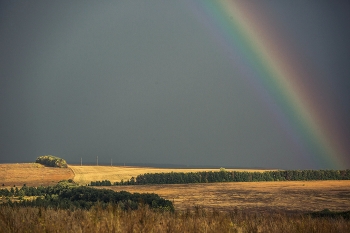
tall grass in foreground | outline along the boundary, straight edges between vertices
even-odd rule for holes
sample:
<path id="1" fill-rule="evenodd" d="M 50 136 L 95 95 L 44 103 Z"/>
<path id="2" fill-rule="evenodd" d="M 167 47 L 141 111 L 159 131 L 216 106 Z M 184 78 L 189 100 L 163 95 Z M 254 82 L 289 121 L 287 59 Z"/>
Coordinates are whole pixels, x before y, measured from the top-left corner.
<path id="1" fill-rule="evenodd" d="M 16 207 L 12 208 L 7 206 L 0 206 L 0 232 L 72 232 L 76 233 L 83 232 L 182 232 L 180 233 L 189 232 L 193 233 L 198 232 L 305 232 L 325 232 L 329 233 L 336 232 L 350 232 L 350 221 L 339 218 L 313 218 L 303 215 L 269 214 L 245 213 L 240 211 L 222 212 L 197 208 L 193 210 L 169 212 L 163 212 L 151 210 L 146 206 L 141 207 L 137 210 L 129 211 L 123 211 L 115 205 L 110 205 L 104 209 L 99 206 L 95 206 L 89 210 L 59 210 L 30 207 Z"/>

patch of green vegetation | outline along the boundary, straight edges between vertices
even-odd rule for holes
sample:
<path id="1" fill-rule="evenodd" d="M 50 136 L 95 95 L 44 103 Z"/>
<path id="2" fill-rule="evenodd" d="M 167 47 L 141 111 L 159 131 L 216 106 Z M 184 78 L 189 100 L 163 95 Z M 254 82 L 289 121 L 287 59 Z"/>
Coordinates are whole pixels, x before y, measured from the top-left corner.
<path id="1" fill-rule="evenodd" d="M 20 189 L 16 188 L 16 189 L 11 188 L 11 190 L 5 189 L 0 189 L 0 195 L 7 198 L 2 201 L 1 207 L 2 205 L 14 207 L 39 207 L 59 209 L 89 209 L 95 205 L 99 205 L 105 207 L 111 204 L 116 205 L 125 210 L 135 210 L 141 205 L 148 205 L 150 208 L 164 211 L 165 210 L 174 211 L 174 207 L 171 201 L 164 199 L 153 193 L 136 193 L 132 194 L 125 191 L 115 192 L 111 190 L 103 189 L 98 189 L 82 186 L 77 186 L 72 182 L 66 181 L 62 181 L 54 186 L 43 187 L 41 186 L 36 188 L 24 186 Z M 30 199 L 26 198 L 32 196 L 36 198 Z"/>
<path id="2" fill-rule="evenodd" d="M 337 218 L 350 219 L 350 211 L 344 211 L 340 212 L 332 211 L 328 209 L 323 209 L 325 210 L 309 213 L 308 215 L 314 218 Z"/>
<path id="3" fill-rule="evenodd" d="M 63 180 L 59 181 L 57 185 L 59 186 L 68 187 L 76 187 L 79 185 L 77 184 L 71 179 L 68 180 Z"/>

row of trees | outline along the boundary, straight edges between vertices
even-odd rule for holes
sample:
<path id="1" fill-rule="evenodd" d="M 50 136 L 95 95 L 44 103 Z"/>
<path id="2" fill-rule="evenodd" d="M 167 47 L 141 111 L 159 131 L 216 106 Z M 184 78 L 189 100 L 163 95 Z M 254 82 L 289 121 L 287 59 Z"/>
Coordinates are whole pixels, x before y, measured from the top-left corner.
<path id="1" fill-rule="evenodd" d="M 2 204 L 3 205 L 34 207 L 40 207 L 60 209 L 74 209 L 78 208 L 85 209 L 89 209 L 93 206 L 100 205 L 103 207 L 112 204 L 117 205 L 123 209 L 137 209 L 140 204 L 147 205 L 153 208 L 157 209 L 173 211 L 174 207 L 171 201 L 161 198 L 156 194 L 142 193 L 144 194 L 136 193 L 132 194 L 126 191 L 114 192 L 113 190 L 101 189 L 96 189 L 84 186 L 74 187 L 59 184 L 52 187 L 40 187 L 36 188 L 23 186 L 18 192 L 24 194 L 24 196 L 36 196 L 36 198 L 26 200 L 21 198 L 19 202 L 13 202 L 8 197 L 8 201 Z M 0 194 L 3 196 L 12 196 L 15 194 L 7 189 L 0 189 Z"/>
<path id="2" fill-rule="evenodd" d="M 43 155 L 45 156 L 40 156 L 36 159 L 36 163 L 38 163 L 42 164 L 46 166 L 53 167 L 66 168 L 68 167 L 67 162 L 63 159 L 55 156 L 49 155 Z"/>
<path id="3" fill-rule="evenodd" d="M 217 172 L 208 171 L 184 173 L 182 172 L 160 173 L 148 173 L 136 176 L 136 178 L 132 177 L 130 180 L 118 182 L 114 182 L 113 185 L 131 185 L 154 184 L 173 184 L 196 183 L 230 182 L 248 182 L 271 181 L 296 181 L 319 180 L 350 180 L 350 170 L 296 170 L 276 171 L 254 172 L 227 171 L 223 169 Z M 91 182 L 91 185 L 101 185 L 111 181 L 97 181 L 95 182 Z"/>
<path id="4" fill-rule="evenodd" d="M 52 186 L 54 187 L 49 186 L 45 187 L 44 186 L 34 187 L 29 187 L 25 185 L 23 185 L 19 190 L 18 187 L 12 187 L 9 189 L 3 188 L 5 189 L 0 189 L 0 196 L 11 197 L 30 196 L 42 196 L 48 193 L 55 194 L 53 193 L 58 193 L 60 189 L 58 186 Z"/>
<path id="5" fill-rule="evenodd" d="M 127 185 L 134 185 L 136 184 L 135 179 L 133 176 L 130 180 L 128 180 L 124 181 L 123 178 L 120 182 L 116 182 L 112 183 L 112 182 L 108 180 L 98 181 L 91 181 L 89 185 L 92 186 L 110 186 Z"/>
<path id="6" fill-rule="evenodd" d="M 91 181 L 91 184 L 89 185 L 94 186 L 112 186 L 112 185 L 111 181 L 107 180 L 102 180 L 104 181 Z"/>

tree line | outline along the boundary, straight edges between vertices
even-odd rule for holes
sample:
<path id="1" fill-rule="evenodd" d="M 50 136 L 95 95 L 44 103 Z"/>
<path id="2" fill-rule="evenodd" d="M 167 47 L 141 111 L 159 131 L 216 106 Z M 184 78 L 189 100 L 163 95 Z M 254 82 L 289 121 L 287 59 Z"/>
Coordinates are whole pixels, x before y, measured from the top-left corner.
<path id="1" fill-rule="evenodd" d="M 59 184 L 55 186 L 41 187 L 28 187 L 24 185 L 21 189 L 16 188 L 6 189 L 0 189 L 0 195 L 7 197 L 17 196 L 21 197 L 26 196 L 33 196 L 36 198 L 30 199 L 19 198 L 19 201 L 13 201 L 9 198 L 0 205 L 32 207 L 41 207 L 59 209 L 89 209 L 93 206 L 98 205 L 105 207 L 111 204 L 116 205 L 125 210 L 129 209 L 133 210 L 137 209 L 140 204 L 147 205 L 153 209 L 174 211 L 174 207 L 171 201 L 164 199 L 153 193 L 131 193 L 124 191 L 116 192 L 112 190 L 102 189 L 97 189 L 85 186 L 71 187 L 65 185 Z"/>
<path id="2" fill-rule="evenodd" d="M 66 160 L 63 159 L 55 156 L 49 155 L 42 155 L 44 156 L 40 156 L 36 159 L 36 163 L 39 163 L 46 166 L 52 167 L 67 168 L 68 166 Z"/>
<path id="3" fill-rule="evenodd" d="M 91 181 L 91 184 L 89 185 L 94 186 L 112 186 L 112 182 L 108 180 L 105 180 L 101 181 Z"/>
<path id="4" fill-rule="evenodd" d="M 297 181 L 320 180 L 350 180 L 350 170 L 287 170 L 283 171 L 281 170 L 275 171 L 253 172 L 227 171 L 221 168 L 219 172 L 211 171 L 191 172 L 187 173 L 181 172 L 159 173 L 148 173 L 132 177 L 130 180 L 118 182 L 114 182 L 113 185 L 134 185 L 157 184 L 176 184 L 199 183 L 229 182 L 250 182 L 273 181 Z M 91 183 L 92 186 L 97 185 L 101 185 L 107 182 L 112 185 L 110 181 L 96 181 Z"/>

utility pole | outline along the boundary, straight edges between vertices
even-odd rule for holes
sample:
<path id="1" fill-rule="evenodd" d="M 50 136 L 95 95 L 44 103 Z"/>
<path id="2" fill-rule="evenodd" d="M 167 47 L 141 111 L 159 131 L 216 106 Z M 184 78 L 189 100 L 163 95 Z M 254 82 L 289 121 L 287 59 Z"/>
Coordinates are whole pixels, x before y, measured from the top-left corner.
<path id="1" fill-rule="evenodd" d="M 111 159 L 111 167 L 112 165 L 112 157 Z"/>
<path id="2" fill-rule="evenodd" d="M 81 164 L 80 164 L 82 167 L 82 156 L 81 159 Z"/>
<path id="3" fill-rule="evenodd" d="M 97 167 L 98 165 L 98 155 L 96 161 Z"/>

